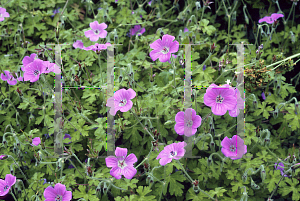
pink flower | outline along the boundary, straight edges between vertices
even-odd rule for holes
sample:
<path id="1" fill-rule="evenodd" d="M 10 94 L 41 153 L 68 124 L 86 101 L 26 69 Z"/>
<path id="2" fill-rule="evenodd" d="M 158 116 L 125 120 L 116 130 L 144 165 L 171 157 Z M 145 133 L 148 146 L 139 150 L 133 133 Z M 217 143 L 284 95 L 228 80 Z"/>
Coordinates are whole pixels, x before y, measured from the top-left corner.
<path id="1" fill-rule="evenodd" d="M 244 141 L 239 136 L 235 135 L 230 139 L 226 136 L 222 141 L 221 144 L 222 148 L 221 150 L 223 154 L 227 157 L 231 158 L 232 160 L 236 160 L 242 158 L 243 155 L 247 153 L 247 145 L 244 145 Z"/>
<path id="2" fill-rule="evenodd" d="M 163 149 L 159 154 L 156 159 L 160 159 L 159 163 L 163 166 L 172 161 L 172 159 L 178 160 L 184 156 L 186 150 L 184 148 L 187 144 L 184 142 L 181 142 L 177 143 L 173 143 L 164 147 L 164 151 Z"/>
<path id="3" fill-rule="evenodd" d="M 77 41 L 73 43 L 73 46 L 75 49 L 78 48 L 82 49 L 84 46 L 82 40 L 77 40 Z"/>
<path id="4" fill-rule="evenodd" d="M 184 32 L 188 32 L 189 31 L 185 26 L 184 31 Z"/>
<path id="5" fill-rule="evenodd" d="M 153 50 L 150 52 L 150 56 L 153 61 L 157 60 L 159 57 L 160 62 L 166 62 L 170 59 L 171 55 L 171 53 L 174 53 L 178 51 L 179 47 L 179 42 L 175 40 L 174 42 L 172 41 L 176 38 L 174 36 L 168 35 L 167 34 L 162 37 L 162 39 L 163 40 L 159 39 L 153 42 L 150 46 Z"/>
<path id="6" fill-rule="evenodd" d="M 52 186 L 48 186 L 45 190 L 44 193 L 45 201 L 70 201 L 72 198 L 72 192 L 70 191 L 66 191 L 66 186 L 60 183 L 57 183 L 54 188 Z"/>
<path id="7" fill-rule="evenodd" d="M 127 148 L 121 148 L 117 147 L 115 151 L 116 158 L 115 156 L 109 156 L 106 158 L 105 159 L 107 167 L 112 167 L 111 171 L 110 169 L 110 174 L 117 179 L 121 179 L 122 176 L 120 175 L 124 175 L 124 177 L 128 179 L 132 179 L 137 172 L 137 171 L 133 166 L 134 163 L 137 162 L 137 157 L 132 152 L 131 154 L 127 156 Z"/>
<path id="8" fill-rule="evenodd" d="M 105 38 L 107 35 L 107 31 L 103 29 L 106 29 L 107 27 L 108 26 L 104 23 L 99 24 L 97 21 L 95 21 L 90 23 L 90 28 L 91 26 L 92 30 L 85 31 L 85 35 L 88 39 L 89 37 L 91 41 L 96 41 L 100 38 Z"/>
<path id="9" fill-rule="evenodd" d="M 237 117 L 239 115 L 240 111 L 240 109 L 244 109 L 244 101 L 241 97 L 240 93 L 238 89 L 235 89 L 235 96 L 237 100 L 237 105 L 233 108 L 235 109 L 229 110 L 228 111 L 230 116 L 233 117 Z"/>
<path id="10" fill-rule="evenodd" d="M 185 135 L 184 131 L 186 131 L 186 137 L 187 136 L 189 137 L 195 134 L 197 130 L 197 129 L 201 124 L 202 118 L 198 115 L 196 115 L 196 111 L 194 109 L 190 108 L 188 108 L 185 112 L 181 111 L 176 114 L 175 119 L 176 123 L 174 127 L 175 130 L 177 134 L 181 135 Z"/>
<path id="11" fill-rule="evenodd" d="M 283 16 L 285 15 L 281 14 L 274 13 L 270 16 L 266 16 L 258 21 L 259 23 L 266 22 L 269 24 L 271 24 L 279 18 L 281 17 L 285 17 Z"/>
<path id="12" fill-rule="evenodd" d="M 136 33 L 139 37 L 140 36 L 145 32 L 145 28 L 141 28 L 141 26 L 139 25 L 135 25 L 134 28 L 133 27 L 130 31 L 130 33 L 133 37 Z"/>
<path id="13" fill-rule="evenodd" d="M 35 137 L 37 138 L 32 139 L 32 143 L 34 146 L 38 146 L 41 142 L 40 137 Z"/>
<path id="14" fill-rule="evenodd" d="M 103 50 L 108 48 L 107 47 L 107 46 L 111 46 L 111 44 L 109 43 L 104 44 L 100 44 L 96 43 L 95 45 L 91 45 L 91 46 L 85 48 L 85 50 L 92 50 L 97 53 L 98 53 Z"/>
<path id="15" fill-rule="evenodd" d="M 110 112 L 111 115 L 114 117 L 119 109 L 121 112 L 126 112 L 130 110 L 132 108 L 133 104 L 131 100 L 129 100 L 135 98 L 136 94 L 136 93 L 133 89 L 129 88 L 128 90 L 124 89 L 121 89 L 115 92 L 113 97 L 108 98 L 106 106 L 111 107 Z"/>
<path id="16" fill-rule="evenodd" d="M 22 81 L 23 81 L 23 77 L 18 77 L 17 73 L 15 73 L 15 74 L 17 78 L 16 80 L 9 71 L 4 71 L 5 75 L 2 73 L 1 74 L 1 78 L 3 81 L 7 81 L 7 83 L 11 85 L 15 85 L 17 84 L 17 80 Z"/>
<path id="17" fill-rule="evenodd" d="M 177 58 L 177 55 L 173 54 L 171 54 L 173 58 Z M 169 58 L 168 62 L 171 64 L 171 62 Z"/>
<path id="18" fill-rule="evenodd" d="M 4 195 L 8 194 L 9 191 L 11 187 L 15 184 L 16 180 L 16 177 L 10 174 L 7 174 L 5 178 L 5 180 L 0 179 L 0 196 L 4 196 Z"/>
<path id="19" fill-rule="evenodd" d="M 8 155 L 0 155 L 0 160 L 4 160 L 7 156 Z"/>
<path id="20" fill-rule="evenodd" d="M 234 89 L 227 84 L 224 85 L 220 87 L 214 84 L 211 84 L 206 91 L 204 95 L 204 104 L 211 107 L 212 113 L 216 115 L 221 116 L 225 114 L 227 110 L 232 110 L 236 107 L 237 101 Z"/>
<path id="21" fill-rule="evenodd" d="M 45 66 L 45 72 L 44 73 L 56 72 L 54 71 L 57 70 L 55 71 L 59 70 L 58 66 L 54 63 L 50 63 L 49 61 L 43 61 L 43 65 Z"/>
<path id="22" fill-rule="evenodd" d="M 29 56 L 25 56 L 22 61 L 23 65 L 23 67 L 21 67 L 22 72 L 23 71 L 26 71 L 26 67 L 36 59 L 38 58 L 36 57 L 37 55 L 33 53 L 33 54 L 30 55 L 30 58 Z"/>
<path id="23" fill-rule="evenodd" d="M 9 13 L 5 11 L 7 10 L 6 9 L 1 7 L 0 8 L 0 21 L 4 21 L 4 17 L 10 17 Z"/>
<path id="24" fill-rule="evenodd" d="M 26 66 L 26 70 L 24 74 L 24 81 L 26 81 L 30 80 L 30 82 L 36 82 L 39 78 L 40 75 L 45 72 L 46 67 L 45 66 L 43 63 L 43 61 L 39 59 L 37 59 L 33 61 L 33 62 Z"/>

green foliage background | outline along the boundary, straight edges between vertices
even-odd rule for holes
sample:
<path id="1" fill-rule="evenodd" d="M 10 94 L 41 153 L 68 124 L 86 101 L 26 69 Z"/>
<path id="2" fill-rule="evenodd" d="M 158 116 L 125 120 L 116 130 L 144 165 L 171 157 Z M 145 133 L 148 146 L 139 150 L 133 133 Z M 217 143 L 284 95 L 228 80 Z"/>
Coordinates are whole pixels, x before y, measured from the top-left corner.
<path id="1" fill-rule="evenodd" d="M 184 108 L 184 70 L 179 64 L 179 56 L 176 65 L 175 78 L 177 88 L 173 87 L 173 68 L 169 63 L 153 62 L 149 55 L 151 43 L 160 38 L 160 33 L 172 35 L 182 44 L 202 42 L 200 46 L 193 46 L 192 56 L 193 86 L 207 86 L 213 83 L 224 84 L 227 79 L 232 80 L 237 62 L 236 48 L 227 44 L 249 44 L 254 37 L 254 44 L 245 46 L 245 69 L 253 69 L 257 78 L 245 74 L 246 101 L 245 120 L 245 142 L 248 152 L 242 159 L 236 160 L 227 159 L 220 172 L 222 160 L 214 156 L 212 165 L 208 166 L 207 159 L 213 153 L 217 152 L 222 155 L 220 142 L 226 136 L 231 137 L 236 134 L 236 118 L 230 117 L 227 112 L 224 116 L 214 116 L 214 132 L 212 133 L 209 121 L 203 119 L 212 111 L 203 103 L 203 97 L 207 88 L 198 88 L 193 98 L 193 107 L 202 118 L 202 125 L 195 136 L 211 133 L 215 144 L 215 150 L 210 145 L 210 138 L 204 137 L 193 147 L 193 155 L 202 157 L 198 159 L 181 159 L 180 162 L 192 178 L 199 181 L 199 187 L 217 200 L 243 200 L 245 191 L 250 201 L 266 200 L 280 180 L 280 171 L 274 171 L 274 164 L 279 157 L 282 161 L 290 154 L 296 156 L 299 162 L 299 128 L 300 110 L 296 115 L 294 100 L 287 103 L 293 96 L 299 100 L 299 91 L 296 91 L 299 75 L 288 84 L 285 74 L 295 71 L 298 56 L 290 60 L 285 59 L 298 53 L 300 44 L 299 39 L 292 41 L 290 30 L 297 37 L 300 32 L 300 24 L 292 21 L 299 18 L 299 4 L 295 7 L 296 14 L 292 14 L 284 26 L 282 18 L 278 19 L 280 27 L 273 34 L 271 40 L 258 33 L 257 19 L 253 20 L 248 10 L 260 9 L 260 18 L 277 11 L 277 5 L 271 1 L 225 1 L 217 0 L 207 8 L 196 10 L 195 1 L 191 0 L 179 5 L 172 1 L 152 1 L 151 7 L 147 2 L 120 0 L 116 3 L 112 0 L 96 2 L 88 1 L 69 0 L 67 4 L 62 0 L 13 0 L 0 3 L 11 16 L 0 23 L 1 36 L 0 57 L 1 74 L 4 70 L 21 71 L 23 57 L 29 55 L 49 43 L 70 43 L 61 47 L 63 64 L 62 73 L 64 86 L 77 86 L 74 74 L 81 78 L 81 86 L 106 86 L 101 81 L 102 76 L 106 81 L 106 50 L 101 55 L 100 69 L 96 52 L 72 48 L 72 44 L 77 40 L 82 40 L 85 47 L 95 44 L 83 35 L 90 28 L 88 24 L 96 20 L 107 24 L 108 37 L 97 42 L 102 44 L 108 42 L 122 44 L 115 49 L 115 91 L 122 88 L 132 88 L 137 92 L 133 108 L 143 118 L 142 122 L 152 134 L 156 129 L 159 134 L 159 152 L 168 144 L 184 140 L 174 131 L 175 115 Z M 76 169 L 68 169 L 66 164 L 61 176 L 55 164 L 36 164 L 33 149 L 26 140 L 25 134 L 43 138 L 41 147 L 53 155 L 54 114 L 53 99 L 54 74 L 43 75 L 36 83 L 22 82 L 12 86 L 1 80 L 1 99 L 0 138 L 12 127 L 21 142 L 20 146 L 16 146 L 13 135 L 6 136 L 7 146 L 1 145 L 0 154 L 9 154 L 15 158 L 27 177 L 30 185 L 25 180 L 17 167 L 13 166 L 15 176 L 24 181 L 29 198 L 37 193 L 43 198 L 42 193 L 49 184 L 43 185 L 44 178 L 51 182 L 61 182 L 73 193 L 73 200 L 131 200 L 210 200 L 204 193 L 195 193 L 191 184 L 175 160 L 161 168 L 157 159 L 158 151 L 149 152 L 151 148 L 151 138 L 130 111 L 125 113 L 119 112 L 115 115 L 116 138 L 116 146 L 128 149 L 128 154 L 134 153 L 138 159 L 137 166 L 147 155 L 151 171 L 156 166 L 152 173 L 156 179 L 150 184 L 142 164 L 138 169 L 138 174 L 132 179 L 113 180 L 114 186 L 125 189 L 124 191 L 111 187 L 107 194 L 95 191 L 100 181 L 86 178 L 86 170 L 72 157 Z M 89 150 L 94 149 L 100 153 L 90 156 L 95 179 L 112 178 L 103 158 L 98 158 L 93 156 L 106 156 L 106 90 L 102 88 L 80 89 L 63 89 L 62 104 L 63 102 L 64 133 L 70 134 L 73 142 L 64 146 L 73 151 L 84 165 Z M 296 170 L 293 178 L 284 178 L 272 198 L 279 200 L 300 200 L 299 170 Z M 262 164 L 265 168 L 266 179 L 262 180 L 259 173 L 253 175 L 244 182 L 241 177 L 248 168 L 258 169 Z M 141 37 L 128 37 L 126 33 L 138 23 L 147 30 Z M 8 159 L 1 161 L 0 174 L 2 179 L 11 172 L 10 167 L 13 161 Z M 53 49 L 45 52 L 38 57 L 54 63 L 54 46 L 47 46 Z M 275 61 L 284 61 L 269 73 L 257 72 L 265 67 L 269 70 L 275 67 Z M 269 146 L 264 143 L 267 134 L 258 132 L 268 129 L 271 133 Z M 255 53 L 258 46 L 264 44 L 262 55 L 258 58 Z M 219 61 L 232 61 L 219 71 Z M 59 7 L 60 12 L 52 18 L 53 10 Z M 55 162 L 58 160 L 45 157 L 42 161 Z M 261 187 L 253 190 L 251 180 Z M 285 21 L 290 10 L 284 8 Z M 216 46 L 215 51 L 209 51 L 213 42 Z M 261 99 L 261 94 L 264 90 L 267 99 Z M 26 199 L 23 192 L 19 200 Z M 184 46 L 180 46 L 179 51 L 184 52 Z M 24 96 L 17 94 L 17 87 Z M 190 32 L 182 32 L 186 26 Z M 292 2 L 287 2 L 288 7 L 292 7 Z M 49 134 L 50 138 L 46 139 L 45 134 Z M 63 15 L 60 14 L 66 4 Z M 65 138 L 64 143 L 71 142 Z M 182 33 L 182 41 L 178 38 Z M 278 60 L 273 60 L 274 54 Z M 234 80 L 231 85 L 237 85 Z"/>

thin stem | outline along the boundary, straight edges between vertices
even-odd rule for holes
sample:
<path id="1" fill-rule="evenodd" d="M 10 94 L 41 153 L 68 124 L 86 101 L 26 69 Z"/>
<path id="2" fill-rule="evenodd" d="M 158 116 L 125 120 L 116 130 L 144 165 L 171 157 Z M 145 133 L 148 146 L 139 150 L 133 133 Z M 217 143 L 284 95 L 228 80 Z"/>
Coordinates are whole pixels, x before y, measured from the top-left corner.
<path id="1" fill-rule="evenodd" d="M 98 54 L 98 59 L 100 71 L 100 74 L 102 82 L 101 84 L 102 86 L 104 82 L 103 81 L 102 72 L 101 71 L 101 67 L 100 54 Z"/>
<path id="2" fill-rule="evenodd" d="M 17 201 L 16 197 L 15 196 L 12 191 L 10 193 L 13 197 L 15 201 Z"/>

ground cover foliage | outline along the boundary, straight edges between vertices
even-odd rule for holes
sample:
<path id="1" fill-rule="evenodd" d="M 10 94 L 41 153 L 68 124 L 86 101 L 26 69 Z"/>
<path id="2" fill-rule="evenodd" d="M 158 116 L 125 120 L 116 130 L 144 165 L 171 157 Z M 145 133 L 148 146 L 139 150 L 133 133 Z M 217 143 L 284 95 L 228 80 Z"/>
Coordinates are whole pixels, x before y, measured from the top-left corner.
<path id="1" fill-rule="evenodd" d="M 180 0 L 170 1 L 154 0 L 150 1 L 120 0 L 97 1 L 59 0 L 48 1 L 40 0 L 5 0 L 0 4 L 9 14 L 9 18 L 1 9 L 0 26 L 1 37 L 0 70 L 4 77 L 6 71 L 23 78 L 13 85 L 1 77 L 0 112 L 0 177 L 3 181 L 8 174 L 16 176 L 16 181 L 7 186 L 0 182 L 0 188 L 12 187 L 0 199 L 9 200 L 45 200 L 51 186 L 63 184 L 72 194 L 72 200 L 202 200 L 300 200 L 299 169 L 300 154 L 299 143 L 300 126 L 299 93 L 299 63 L 300 3 L 296 1 L 250 0 L 235 1 L 229 0 L 204 1 Z M 221 144 L 224 139 L 237 135 L 237 119 L 228 114 L 215 116 L 205 103 L 204 96 L 211 84 L 236 86 L 237 50 L 235 44 L 245 43 L 244 77 L 245 83 L 245 124 L 244 143 L 248 149 L 242 158 L 234 160 L 224 156 Z M 116 139 L 115 146 L 128 149 L 127 156 L 133 153 L 138 161 L 133 165 L 138 172 L 130 179 L 113 177 L 105 159 L 97 156 L 106 156 L 106 118 L 110 109 L 107 105 L 106 89 L 98 86 L 105 86 L 107 78 L 107 46 L 92 46 L 96 44 L 122 44 L 115 47 L 114 90 L 131 89 L 137 94 L 132 100 L 133 106 L 128 112 L 117 111 L 115 118 Z M 184 43 L 202 43 L 192 47 L 192 107 L 203 120 L 194 135 L 193 155 L 201 158 L 180 158 L 162 166 L 157 158 L 167 145 L 180 142 L 185 139 L 174 130 L 176 113 L 184 110 Z M 39 79 L 33 82 L 26 77 L 24 59 L 34 54 L 43 61 L 55 62 L 55 48 L 49 44 L 70 43 L 61 46 L 62 67 L 61 72 L 63 86 L 75 87 L 62 90 L 63 127 L 65 158 L 50 158 L 54 153 L 54 103 L 54 71 L 40 74 Z M 166 35 L 174 36 L 179 45 L 178 51 L 172 54 L 170 62 L 153 61 L 150 55 L 152 43 Z M 107 35 L 94 41 L 84 33 L 91 30 L 90 22 L 106 23 Z M 265 17 L 274 13 L 284 15 L 276 20 Z M 85 89 L 75 88 L 86 85 Z M 263 17 L 265 22 L 258 23 Z"/>

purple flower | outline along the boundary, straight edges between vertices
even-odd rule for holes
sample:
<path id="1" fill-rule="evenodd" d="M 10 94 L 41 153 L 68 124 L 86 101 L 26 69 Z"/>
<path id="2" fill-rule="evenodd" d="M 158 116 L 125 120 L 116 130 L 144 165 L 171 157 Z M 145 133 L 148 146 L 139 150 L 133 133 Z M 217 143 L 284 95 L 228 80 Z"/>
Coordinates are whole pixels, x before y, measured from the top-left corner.
<path id="1" fill-rule="evenodd" d="M 274 168 L 276 168 L 276 170 L 280 170 L 282 176 L 283 174 L 285 178 L 286 177 L 289 177 L 289 175 L 284 174 L 284 165 L 281 161 L 278 165 L 278 167 L 277 164 L 278 163 L 275 163 Z M 275 167 L 277 166 L 277 168 Z"/>
<path id="2" fill-rule="evenodd" d="M 115 3 L 119 2 L 117 1 L 119 0 L 115 0 Z"/>
<path id="3" fill-rule="evenodd" d="M 45 66 L 45 72 L 43 73 L 48 73 L 57 71 L 58 69 L 59 71 L 59 67 L 54 63 L 50 63 L 49 61 L 43 61 L 43 65 Z"/>
<path id="4" fill-rule="evenodd" d="M 41 142 L 40 137 L 35 137 L 37 138 L 32 139 L 32 143 L 34 146 L 38 146 Z"/>
<path id="5" fill-rule="evenodd" d="M 150 7 L 152 2 L 152 1 L 149 1 L 148 3 Z"/>
<path id="6" fill-rule="evenodd" d="M 142 30 L 140 25 L 135 25 L 134 28 L 133 27 L 130 31 L 130 33 L 133 37 L 136 33 L 139 37 L 140 36 L 145 32 L 145 28 L 142 28 Z"/>
<path id="7" fill-rule="evenodd" d="M 140 18 L 142 18 L 142 15 L 140 15 Z"/>
<path id="8" fill-rule="evenodd" d="M 8 194 L 9 191 L 11 187 L 15 184 L 16 180 L 16 177 L 10 174 L 7 174 L 5 178 L 5 180 L 0 179 L 0 196 L 4 196 L 4 195 Z"/>
<path id="9" fill-rule="evenodd" d="M 203 72 L 206 68 L 206 65 L 203 66 Z"/>
<path id="10" fill-rule="evenodd" d="M 163 149 L 159 154 L 156 159 L 160 159 L 159 163 L 163 166 L 172 161 L 172 159 L 178 160 L 184 156 L 186 150 L 184 148 L 187 144 L 184 142 L 181 142 L 177 143 L 173 143 L 164 147 L 164 151 Z"/>
<path id="11" fill-rule="evenodd" d="M 150 56 L 153 61 L 157 60 L 159 57 L 160 62 L 166 62 L 170 59 L 171 55 L 171 53 L 175 53 L 178 51 L 179 47 L 179 42 L 175 40 L 174 42 L 172 41 L 176 38 L 174 36 L 168 35 L 167 34 L 162 37 L 162 41 L 161 39 L 159 39 L 153 42 L 150 46 L 153 50 L 150 52 Z"/>
<path id="12" fill-rule="evenodd" d="M 92 30 L 85 31 L 85 35 L 88 39 L 89 37 L 91 41 L 96 41 L 100 38 L 105 38 L 107 35 L 107 31 L 103 29 L 106 29 L 107 27 L 108 26 L 104 23 L 99 24 L 98 21 L 95 21 L 90 23 L 90 28 L 91 26 Z"/>
<path id="13" fill-rule="evenodd" d="M 181 135 L 185 135 L 184 131 L 186 130 L 186 136 L 189 137 L 193 135 L 197 132 L 197 128 L 201 125 L 202 118 L 198 115 L 196 115 L 196 111 L 194 109 L 190 108 L 187 108 L 185 112 L 181 111 L 176 114 L 175 119 L 176 123 L 174 127 L 175 130 L 177 134 Z"/>
<path id="14" fill-rule="evenodd" d="M 189 32 L 188 28 L 185 27 L 184 30 L 184 32 Z"/>
<path id="15" fill-rule="evenodd" d="M 0 160 L 4 160 L 5 159 L 7 155 L 0 155 Z"/>
<path id="16" fill-rule="evenodd" d="M 129 88 L 128 90 L 124 89 L 121 89 L 115 92 L 113 97 L 108 98 L 106 106 L 111 107 L 110 112 L 111 115 L 114 117 L 119 109 L 121 112 L 126 112 L 130 110 L 132 108 L 133 104 L 131 100 L 129 100 L 135 98 L 136 94 L 136 93 L 133 89 Z"/>
<path id="17" fill-rule="evenodd" d="M 59 11 L 60 7 L 56 8 L 58 9 L 53 10 L 53 14 L 55 14 L 51 16 L 51 17 L 55 17 L 53 16 L 58 13 L 61 13 Z"/>
<path id="18" fill-rule="evenodd" d="M 9 13 L 5 11 L 7 10 L 6 9 L 1 7 L 0 8 L 0 21 L 4 21 L 4 17 L 10 17 Z"/>
<path id="19" fill-rule="evenodd" d="M 266 98 L 264 93 L 263 91 L 261 95 L 264 101 Z"/>
<path id="20" fill-rule="evenodd" d="M 30 64 L 36 59 L 38 58 L 36 57 L 37 55 L 33 53 L 33 54 L 30 55 L 30 58 L 29 56 L 25 56 L 22 61 L 23 65 L 21 68 L 22 71 L 26 71 L 26 67 Z"/>
<path id="21" fill-rule="evenodd" d="M 244 141 L 238 135 L 234 135 L 233 137 L 229 139 L 227 136 L 222 140 L 221 144 L 222 148 L 221 150 L 223 154 L 227 157 L 231 158 L 232 160 L 236 160 L 242 158 L 243 155 L 247 153 L 247 145 L 244 145 Z"/>
<path id="22" fill-rule="evenodd" d="M 92 50 L 97 53 L 105 49 L 107 49 L 107 46 L 111 46 L 111 44 L 109 43 L 104 44 L 100 44 L 96 43 L 95 45 L 91 45 L 91 46 L 84 48 L 84 50 Z"/>
<path id="23" fill-rule="evenodd" d="M 48 180 L 44 179 L 43 185 L 47 183 L 47 181 Z"/>
<path id="24" fill-rule="evenodd" d="M 72 137 L 68 134 L 65 134 L 64 138 L 63 139 L 69 138 L 71 140 Z M 68 143 L 63 143 L 66 144 L 70 144 L 72 141 Z"/>
<path id="25" fill-rule="evenodd" d="M 171 54 L 173 58 L 177 58 L 177 55 L 173 54 Z M 169 58 L 168 62 L 171 64 L 171 62 Z"/>
<path id="26" fill-rule="evenodd" d="M 15 85 L 17 84 L 17 79 L 18 79 L 19 81 L 23 81 L 23 77 L 18 77 L 18 76 L 15 72 L 16 77 L 18 78 L 16 79 L 15 79 L 9 71 L 4 71 L 5 75 L 2 73 L 1 74 L 1 78 L 3 81 L 7 81 L 7 83 L 11 85 Z"/>
<path id="27" fill-rule="evenodd" d="M 259 23 L 266 22 L 269 24 L 275 23 L 273 22 L 276 21 L 278 18 L 283 17 L 285 16 L 282 14 L 273 13 L 271 16 L 266 16 L 263 18 L 262 18 L 258 21 Z"/>
<path id="28" fill-rule="evenodd" d="M 221 116 L 225 114 L 227 110 L 232 110 L 236 107 L 237 101 L 234 89 L 227 84 L 223 85 L 219 87 L 215 84 L 211 84 L 206 91 L 204 95 L 204 104 L 211 107 L 212 112 L 216 115 Z"/>
<path id="29" fill-rule="evenodd" d="M 84 46 L 82 40 L 77 40 L 77 41 L 73 43 L 73 46 L 75 49 L 78 48 L 82 49 Z"/>
<path id="30" fill-rule="evenodd" d="M 62 184 L 58 183 L 57 183 L 54 188 L 52 186 L 48 186 L 45 190 L 44 192 L 44 196 L 46 200 L 45 201 L 64 201 L 70 201 L 72 198 L 72 192 L 70 191 L 66 191 L 66 186 Z"/>
<path id="31" fill-rule="evenodd" d="M 46 67 L 45 66 L 42 60 L 38 59 L 37 59 L 33 61 L 33 62 L 26 66 L 26 67 L 24 75 L 24 81 L 26 81 L 30 80 L 30 82 L 36 82 L 39 78 L 40 75 L 45 72 Z"/>
<path id="32" fill-rule="evenodd" d="M 110 156 L 106 158 L 105 159 L 107 167 L 112 167 L 111 171 L 110 169 L 110 174 L 117 179 L 121 179 L 122 176 L 120 175 L 124 175 L 124 177 L 128 179 L 132 179 L 137 172 L 137 171 L 133 166 L 134 163 L 137 162 L 137 158 L 132 152 L 131 154 L 127 156 L 127 148 L 121 148 L 117 147 L 115 151 L 116 158 L 115 156 Z"/>
<path id="33" fill-rule="evenodd" d="M 241 97 L 240 93 L 238 89 L 235 89 L 235 98 L 237 99 L 237 103 L 234 108 L 235 109 L 229 110 L 228 111 L 230 116 L 233 117 L 237 117 L 239 115 L 240 111 L 240 109 L 244 109 L 244 102 L 242 98 Z"/>

